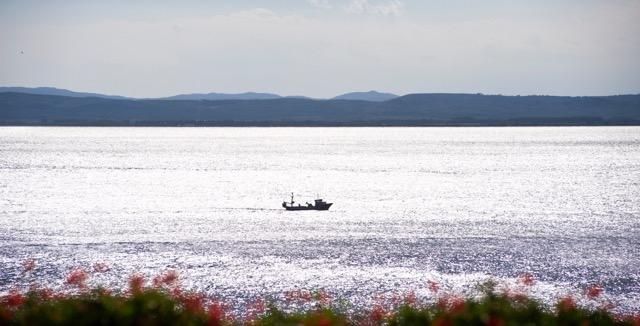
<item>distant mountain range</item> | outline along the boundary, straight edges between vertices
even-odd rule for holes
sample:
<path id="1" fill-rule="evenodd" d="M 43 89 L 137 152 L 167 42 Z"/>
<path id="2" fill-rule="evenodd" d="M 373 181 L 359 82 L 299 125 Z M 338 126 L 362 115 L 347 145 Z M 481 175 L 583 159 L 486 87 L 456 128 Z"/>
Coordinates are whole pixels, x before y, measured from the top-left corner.
<path id="1" fill-rule="evenodd" d="M 17 87 L 0 87 L 0 93 L 5 93 L 10 92 L 31 94 L 42 95 L 51 95 L 73 97 L 92 97 L 112 99 L 132 99 L 126 97 L 120 96 L 99 94 L 95 93 L 77 92 L 72 91 L 64 89 L 60 89 L 51 87 L 39 87 L 35 88 Z"/>
<path id="2" fill-rule="evenodd" d="M 245 92 L 246 93 L 235 94 L 213 93 L 202 94 L 198 93 L 192 94 L 184 94 L 163 98 L 160 99 L 173 100 L 256 100 L 275 99 L 282 98 L 282 96 L 275 94 L 267 93 Z"/>
<path id="3" fill-rule="evenodd" d="M 331 99 L 321 100 L 301 98 L 237 99 L 204 100 L 200 99 L 135 99 L 107 98 L 93 95 L 88 97 L 68 96 L 31 94 L 23 92 L 0 92 L 0 125 L 137 125 L 160 126 L 196 125 L 207 126 L 286 126 L 290 125 L 309 126 L 407 126 L 502 125 L 640 125 L 640 95 L 599 96 L 595 97 L 533 96 L 512 96 L 469 94 L 411 94 L 384 101 Z"/>
<path id="4" fill-rule="evenodd" d="M 213 93 L 204 93 L 182 94 L 157 99 L 166 100 L 259 100 L 289 98 L 312 99 L 304 96 L 282 96 L 277 94 L 267 93 L 248 92 L 235 94 L 221 93 Z M 28 88 L 24 87 L 0 87 L 0 93 L 6 93 L 10 92 L 31 94 L 44 95 L 50 95 L 74 97 L 93 97 L 113 99 L 133 99 L 128 97 L 108 95 L 95 93 L 77 92 L 68 90 L 49 87 Z M 335 97 L 332 99 L 349 100 L 358 100 L 378 102 L 392 99 L 399 96 L 388 93 L 382 93 L 375 91 L 367 92 L 355 92 L 343 94 Z"/>

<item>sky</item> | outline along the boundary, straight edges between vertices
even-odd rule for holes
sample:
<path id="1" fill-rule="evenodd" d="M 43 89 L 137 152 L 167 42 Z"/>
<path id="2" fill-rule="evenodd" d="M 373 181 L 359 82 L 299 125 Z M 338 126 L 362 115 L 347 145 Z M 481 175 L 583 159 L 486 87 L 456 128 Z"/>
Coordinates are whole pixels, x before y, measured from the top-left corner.
<path id="1" fill-rule="evenodd" d="M 327 98 L 346 92 L 376 90 L 399 94 L 418 93 L 475 93 L 517 95 L 604 95 L 640 93 L 640 0 L 452 0 L 442 1 L 420 0 L 187 0 L 177 1 L 149 0 L 0 0 L 0 86 L 52 87 L 144 98 L 207 92 L 235 93 L 253 91 Z"/>

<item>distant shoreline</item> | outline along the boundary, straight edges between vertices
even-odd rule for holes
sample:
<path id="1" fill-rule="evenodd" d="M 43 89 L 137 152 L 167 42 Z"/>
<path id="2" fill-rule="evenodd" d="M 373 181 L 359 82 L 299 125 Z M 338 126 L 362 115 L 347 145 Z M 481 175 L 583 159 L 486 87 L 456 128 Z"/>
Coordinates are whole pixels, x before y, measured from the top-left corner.
<path id="1" fill-rule="evenodd" d="M 22 93 L 0 93 L 0 125 L 33 126 L 122 126 L 255 127 L 382 127 L 386 126 L 397 127 L 512 126 L 597 126 L 640 125 L 640 95 L 628 95 L 601 97 L 502 96 L 472 94 L 415 94 L 398 97 L 384 102 L 372 102 L 357 100 L 317 100 L 289 98 L 254 100 L 130 100 L 26 94 Z"/>
<path id="2" fill-rule="evenodd" d="M 614 122 L 604 121 L 588 123 L 574 122 L 569 121 L 553 123 L 536 123 L 516 122 L 512 123 L 498 122 L 458 123 L 408 122 L 369 122 L 365 121 L 361 122 L 332 123 L 312 122 L 273 122 L 269 121 L 261 122 L 226 122 L 211 121 L 186 123 L 168 122 L 139 122 L 133 123 L 114 121 L 106 121 L 101 123 L 87 122 L 75 122 L 75 121 L 36 123 L 28 122 L 8 122 L 0 121 L 0 127 L 133 127 L 167 127 L 186 128 L 190 127 L 195 128 L 218 127 L 351 127 L 349 128 L 358 127 L 593 127 L 600 126 L 604 127 L 609 126 L 640 126 L 640 121 L 634 121 Z"/>

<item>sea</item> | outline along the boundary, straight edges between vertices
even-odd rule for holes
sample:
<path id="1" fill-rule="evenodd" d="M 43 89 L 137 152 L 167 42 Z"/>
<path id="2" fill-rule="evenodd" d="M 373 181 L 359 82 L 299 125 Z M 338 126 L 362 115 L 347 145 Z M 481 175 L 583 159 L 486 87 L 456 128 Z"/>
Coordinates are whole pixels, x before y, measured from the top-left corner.
<path id="1" fill-rule="evenodd" d="M 247 305 L 261 297 L 277 302 L 293 291 L 321 291 L 346 307 L 362 307 L 381 299 L 409 294 L 428 303 L 445 294 L 476 296 L 483 285 L 492 284 L 500 291 L 525 293 L 550 305 L 570 295 L 580 304 L 593 307 L 605 306 L 619 312 L 640 312 L 640 127 L 423 127 L 291 128 L 0 127 L 0 293 L 36 285 L 66 290 L 65 276 L 75 269 L 86 270 L 91 285 L 124 290 L 131 275 L 142 275 L 149 279 L 168 270 L 177 272 L 182 287 L 220 299 Z M 290 201 L 291 192 L 302 205 L 319 197 L 334 204 L 329 211 L 290 212 L 282 208 L 282 201 Z M 588 288 L 603 288 L 602 296 L 589 299 Z"/>

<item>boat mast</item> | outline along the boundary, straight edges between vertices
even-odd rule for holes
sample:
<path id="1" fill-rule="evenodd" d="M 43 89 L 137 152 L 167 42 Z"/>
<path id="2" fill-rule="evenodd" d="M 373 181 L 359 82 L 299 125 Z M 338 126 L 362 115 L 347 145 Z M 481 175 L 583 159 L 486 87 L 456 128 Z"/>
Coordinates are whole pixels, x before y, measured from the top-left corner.
<path id="1" fill-rule="evenodd" d="M 291 205 L 295 204 L 294 203 L 294 194 L 292 191 L 291 196 Z"/>

